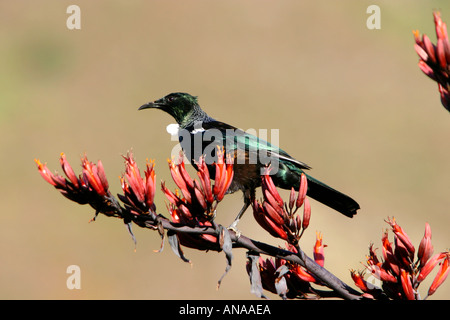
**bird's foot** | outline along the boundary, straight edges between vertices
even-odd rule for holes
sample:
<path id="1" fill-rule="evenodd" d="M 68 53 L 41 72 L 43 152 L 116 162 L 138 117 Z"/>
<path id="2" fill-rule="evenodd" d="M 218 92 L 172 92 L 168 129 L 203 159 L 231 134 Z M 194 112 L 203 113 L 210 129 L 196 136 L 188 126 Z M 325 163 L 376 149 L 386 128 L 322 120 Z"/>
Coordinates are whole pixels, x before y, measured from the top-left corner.
<path id="1" fill-rule="evenodd" d="M 235 219 L 232 224 L 228 227 L 228 230 L 231 230 L 235 232 L 238 239 L 239 239 L 240 235 L 241 237 L 241 232 L 237 229 L 237 225 L 239 221 L 239 219 Z"/>

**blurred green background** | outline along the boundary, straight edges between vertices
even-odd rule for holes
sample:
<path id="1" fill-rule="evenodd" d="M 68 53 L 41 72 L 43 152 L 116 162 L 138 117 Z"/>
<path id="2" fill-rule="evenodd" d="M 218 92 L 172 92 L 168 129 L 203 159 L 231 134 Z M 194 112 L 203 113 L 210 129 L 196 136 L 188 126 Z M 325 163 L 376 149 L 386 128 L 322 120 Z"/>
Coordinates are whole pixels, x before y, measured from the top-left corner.
<path id="1" fill-rule="evenodd" d="M 122 155 L 132 148 L 139 166 L 144 167 L 146 157 L 156 160 L 157 179 L 166 181 L 173 188 L 166 162 L 174 145 L 165 129 L 173 120 L 162 111 L 136 111 L 140 105 L 177 90 L 197 95 L 202 106 L 211 116 L 244 129 L 280 129 L 280 147 L 313 167 L 312 175 L 355 198 L 363 208 L 354 219 L 348 219 L 313 201 L 311 224 L 301 243 L 307 254 L 312 254 L 316 231 L 322 231 L 325 245 L 325 267 L 353 286 L 348 269 L 361 269 L 370 243 L 381 249 L 381 234 L 389 226 L 382 220 L 394 216 L 418 248 L 427 221 L 431 225 L 435 253 L 449 248 L 450 115 L 440 103 L 437 85 L 419 71 L 412 30 L 418 29 L 435 41 L 432 10 L 441 10 L 444 21 L 450 22 L 450 3 L 446 1 L 274 1 L 249 0 L 205 1 L 1 1 L 0 5 L 0 137 L 1 149 L 0 190 L 3 206 L 0 218 L 0 299 L 253 299 L 245 269 L 245 250 L 236 250 L 232 268 L 217 292 L 216 284 L 225 267 L 225 255 L 185 249 L 185 253 L 193 262 L 193 268 L 176 257 L 167 244 L 163 253 L 154 253 L 161 243 L 155 232 L 134 227 L 137 242 L 137 251 L 121 220 L 101 216 L 92 224 L 93 210 L 68 201 L 41 178 L 32 159 L 38 158 L 60 172 L 58 156 L 63 151 L 78 173 L 80 155 L 86 152 L 91 161 L 102 159 L 113 193 L 120 192 L 119 177 L 124 169 Z M 225 197 L 218 211 L 218 223 L 230 224 L 241 205 L 241 193 Z M 239 226 L 244 235 L 274 244 L 280 244 L 256 225 L 249 209 Z M 81 7 L 81 31 L 66 28 L 67 7 L 75 3 Z M 381 30 L 368 30 L 366 7 L 375 3 L 381 7 Z M 81 290 L 68 290 L 66 268 L 73 264 L 81 267 Z M 448 279 L 432 298 L 449 299 L 450 284 Z M 156 202 L 159 212 L 166 214 L 164 195 L 158 192 Z M 431 280 L 421 286 L 421 295 L 425 295 Z"/>

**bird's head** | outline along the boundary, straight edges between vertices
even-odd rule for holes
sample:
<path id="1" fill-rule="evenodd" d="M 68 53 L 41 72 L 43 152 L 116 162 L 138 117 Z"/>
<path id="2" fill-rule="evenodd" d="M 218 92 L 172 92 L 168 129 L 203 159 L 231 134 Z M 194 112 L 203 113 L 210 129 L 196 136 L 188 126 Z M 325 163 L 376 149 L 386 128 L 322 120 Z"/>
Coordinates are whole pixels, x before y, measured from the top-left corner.
<path id="1" fill-rule="evenodd" d="M 141 106 L 138 110 L 150 108 L 154 108 L 162 110 L 166 112 L 172 116 L 180 125 L 187 121 L 190 116 L 195 113 L 195 109 L 199 108 L 197 100 L 197 97 L 191 95 L 187 93 L 181 93 L 171 93 L 160 99 L 148 103 Z"/>

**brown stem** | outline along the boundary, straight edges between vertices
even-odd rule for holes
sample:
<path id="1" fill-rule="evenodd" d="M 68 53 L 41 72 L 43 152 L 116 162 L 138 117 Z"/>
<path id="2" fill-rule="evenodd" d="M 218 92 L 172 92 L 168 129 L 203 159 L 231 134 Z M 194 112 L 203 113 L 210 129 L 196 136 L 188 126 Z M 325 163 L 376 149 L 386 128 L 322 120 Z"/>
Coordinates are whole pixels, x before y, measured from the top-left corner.
<path id="1" fill-rule="evenodd" d="M 296 253 L 286 250 L 261 242 L 249 238 L 243 235 L 237 235 L 233 230 L 229 230 L 234 249 L 235 248 L 243 248 L 261 254 L 283 259 L 300 265 L 306 269 L 317 278 L 320 282 L 336 292 L 340 296 L 345 299 L 354 300 L 361 299 L 361 295 L 355 290 L 342 281 L 329 271 L 317 264 L 314 260 L 310 258 L 297 246 L 298 253 Z M 178 232 L 182 232 L 194 234 L 207 234 L 216 235 L 218 231 L 213 227 L 191 227 L 174 223 L 163 217 L 159 216 L 162 225 L 164 229 Z M 132 220 L 140 226 L 154 229 L 154 221 L 152 221 L 150 216 L 139 216 Z"/>

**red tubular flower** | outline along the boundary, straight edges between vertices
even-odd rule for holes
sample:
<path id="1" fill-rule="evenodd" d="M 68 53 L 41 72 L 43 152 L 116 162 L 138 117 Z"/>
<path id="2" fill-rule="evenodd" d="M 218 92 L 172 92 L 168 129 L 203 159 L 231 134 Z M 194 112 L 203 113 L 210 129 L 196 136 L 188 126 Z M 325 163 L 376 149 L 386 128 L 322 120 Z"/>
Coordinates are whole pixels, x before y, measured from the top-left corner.
<path id="1" fill-rule="evenodd" d="M 181 191 L 186 200 L 190 203 L 192 201 L 191 197 L 191 193 L 193 190 L 193 182 L 187 173 L 185 169 L 183 156 L 181 154 L 177 163 L 174 161 L 169 159 L 168 161 L 171 175 L 173 180 Z"/>
<path id="2" fill-rule="evenodd" d="M 384 261 L 380 260 L 376 255 L 372 244 L 369 248 L 369 255 L 367 258 L 367 269 L 376 277 L 382 281 L 382 289 L 385 296 L 394 299 L 415 299 L 420 297 L 418 290 L 420 284 L 439 263 L 441 263 L 441 267 L 429 291 L 433 293 L 445 279 L 448 273 L 448 262 L 443 262 L 450 257 L 450 252 L 444 252 L 431 256 L 433 251 L 433 247 L 431 243 L 431 231 L 430 226 L 426 223 L 424 236 L 420 244 L 417 255 L 417 260 L 413 261 L 413 253 L 414 248 L 405 232 L 395 221 L 395 219 L 385 221 L 390 224 L 395 238 L 394 243 L 389 242 L 387 230 L 383 235 L 382 240 L 383 247 L 382 249 Z M 356 286 L 361 285 L 356 283 L 357 279 L 355 278 Z M 377 298 L 379 293 L 373 296 Z"/>
<path id="3" fill-rule="evenodd" d="M 269 173 L 271 168 L 268 167 L 262 177 L 262 189 L 263 199 L 262 203 L 256 200 L 252 203 L 254 216 L 258 223 L 273 236 L 286 240 L 292 244 L 296 244 L 305 230 L 309 225 L 311 213 L 311 209 L 309 201 L 306 197 L 307 183 L 306 177 L 303 173 L 300 179 L 300 185 L 297 197 L 294 189 L 291 189 L 288 202 L 284 202 L 275 186 Z M 303 224 L 300 216 L 295 214 L 301 205 L 303 205 Z"/>
<path id="4" fill-rule="evenodd" d="M 440 285 L 445 281 L 448 275 L 450 270 L 449 265 L 450 256 L 448 254 L 445 259 L 441 264 L 440 268 L 428 291 L 428 296 L 430 296 L 435 293 L 435 292 Z"/>
<path id="5" fill-rule="evenodd" d="M 401 243 L 411 259 L 411 261 L 413 257 L 415 252 L 415 249 L 410 240 L 410 239 L 404 231 L 396 222 L 394 218 L 392 218 L 392 220 L 388 218 L 388 222 L 391 226 L 394 233 L 397 238 Z"/>
<path id="6" fill-rule="evenodd" d="M 66 159 L 66 157 L 64 153 L 61 153 L 60 158 L 60 163 L 63 170 L 66 175 L 74 186 L 76 188 L 80 188 L 78 187 L 82 184 L 81 183 L 78 178 L 75 174 L 72 168 Z"/>
<path id="7" fill-rule="evenodd" d="M 415 49 L 420 59 L 419 64 L 419 68 L 429 77 L 438 83 L 438 88 L 440 93 L 442 105 L 450 112 L 450 45 L 448 37 L 446 25 L 442 20 L 439 12 L 433 12 L 437 41 L 436 45 L 432 44 L 428 36 L 423 35 L 421 39 L 418 31 L 413 31 L 415 42 Z"/>
<path id="8" fill-rule="evenodd" d="M 401 282 L 404 294 L 405 294 L 405 297 L 409 300 L 415 300 L 415 296 L 410 275 L 404 270 L 402 268 L 401 273 Z"/>
<path id="9" fill-rule="evenodd" d="M 202 250 L 218 250 L 218 240 L 216 236 L 207 234 L 198 234 L 178 233 L 178 237 L 181 244 L 187 247 Z M 169 205 L 169 210 L 173 222 L 178 223 L 189 225 L 193 225 L 192 221 L 192 217 L 189 219 L 190 212 L 186 213 L 186 211 L 184 212 L 177 207 L 173 205 Z M 207 227 L 211 227 L 212 225 L 210 221 L 204 220 L 197 220 L 196 226 Z"/>
<path id="10" fill-rule="evenodd" d="M 202 193 L 202 191 L 201 187 L 198 186 L 198 182 L 196 181 L 194 181 L 194 191 L 196 198 L 198 201 L 203 210 L 205 211 L 208 209 L 208 205 L 205 198 L 207 197 Z"/>
<path id="11" fill-rule="evenodd" d="M 101 161 L 99 159 L 97 166 L 93 163 L 88 161 L 87 157 L 85 155 L 82 159 L 83 176 L 86 183 L 91 188 L 100 196 L 106 196 L 109 191 L 108 190 L 109 186 L 107 181 Z"/>
<path id="12" fill-rule="evenodd" d="M 56 174 L 52 174 L 45 165 L 42 164 L 39 160 L 35 160 L 39 171 L 45 180 L 51 184 L 67 198 L 80 204 L 88 204 L 96 210 L 96 215 L 100 212 L 108 216 L 120 216 L 122 212 L 120 206 L 111 195 L 102 162 L 98 161 L 97 165 L 89 161 L 85 155 L 82 159 L 82 175 L 76 176 L 72 168 L 68 162 L 64 153 L 61 153 L 60 160 L 60 164 L 68 179 Z"/>
<path id="13" fill-rule="evenodd" d="M 373 249 L 373 245 L 372 243 L 369 247 L 369 255 L 367 258 L 367 266 L 366 268 L 378 279 L 385 282 L 391 282 L 395 283 L 397 282 L 397 278 L 393 275 L 391 270 L 389 269 L 390 265 L 383 266 L 383 265 L 379 260 L 375 253 L 375 250 Z"/>
<path id="14" fill-rule="evenodd" d="M 284 202 L 280 195 L 279 194 L 273 181 L 269 173 L 270 173 L 270 168 L 267 168 L 265 172 L 262 176 L 262 187 L 263 193 L 265 200 L 270 202 L 273 207 L 277 208 L 283 208 Z"/>
<path id="15" fill-rule="evenodd" d="M 105 175 L 101 161 L 96 165 L 88 161 L 86 155 L 82 160 L 83 175 L 82 179 L 77 177 L 67 160 L 64 153 L 61 153 L 60 162 L 62 168 L 68 179 L 66 179 L 60 175 L 51 173 L 45 164 L 42 164 L 39 160 L 35 159 L 39 172 L 44 179 L 60 191 L 63 195 L 72 200 L 81 204 L 85 204 L 91 201 L 100 203 L 102 199 L 97 199 L 93 200 L 92 196 L 89 196 L 89 193 L 94 193 L 101 198 L 105 197 L 109 195 L 109 185 Z"/>
<path id="16" fill-rule="evenodd" d="M 296 267 L 292 269 L 292 271 L 297 277 L 303 281 L 307 282 L 316 283 L 317 281 L 317 279 L 301 267 L 302 266 L 297 265 Z"/>
<path id="17" fill-rule="evenodd" d="M 154 161 L 148 161 L 147 159 L 145 175 L 146 179 L 145 190 L 146 188 L 146 203 L 148 208 L 154 208 L 154 200 L 156 188 L 155 178 Z"/>
<path id="18" fill-rule="evenodd" d="M 370 299 L 374 299 L 378 298 L 383 295 L 382 294 L 382 289 L 368 282 L 364 279 L 365 273 L 364 271 L 360 271 L 350 270 L 351 275 L 352 279 L 357 287 L 361 289 L 361 290 L 365 293 L 361 296 Z"/>
<path id="19" fill-rule="evenodd" d="M 125 203 L 133 214 L 147 214 L 151 212 L 155 213 L 156 209 L 154 203 L 155 189 L 156 191 L 155 177 L 154 162 L 147 160 L 145 174 L 145 181 L 141 176 L 139 168 L 133 157 L 132 151 L 125 156 L 123 156 L 125 163 L 125 173 L 120 179 L 122 188 L 124 195 L 118 195 L 121 200 Z"/>
<path id="20" fill-rule="evenodd" d="M 308 282 L 317 283 L 317 279 L 302 267 L 299 265 L 290 265 L 290 268 L 293 274 L 294 274 L 300 279 L 303 281 Z M 288 250 L 294 252 L 294 253 L 298 253 L 296 247 L 288 243 L 287 248 Z M 316 242 L 313 251 L 315 252 L 316 250 L 317 240 Z M 317 260 L 316 263 L 320 264 Z M 322 256 L 323 258 L 323 254 L 322 252 Z"/>
<path id="21" fill-rule="evenodd" d="M 369 286 L 367 282 L 364 278 L 364 274 L 363 272 L 359 272 L 355 270 L 350 270 L 352 279 L 357 287 L 361 289 L 364 292 L 369 292 L 370 290 Z"/>
<path id="22" fill-rule="evenodd" d="M 58 188 L 65 188 L 66 186 L 64 178 L 58 175 L 55 175 L 52 173 L 50 171 L 47 167 L 46 164 L 42 164 L 39 159 L 35 159 L 34 161 L 35 161 L 38 167 L 39 172 L 44 179 L 49 183 L 54 186 Z"/>
<path id="23" fill-rule="evenodd" d="M 388 239 L 388 234 L 389 233 L 385 232 L 382 237 L 382 242 L 383 246 L 382 250 L 383 254 L 384 262 L 383 266 L 388 269 L 392 270 L 392 272 L 397 276 L 401 275 L 400 274 L 400 269 L 393 249 L 392 244 Z"/>
<path id="24" fill-rule="evenodd" d="M 200 189 L 204 195 L 205 197 L 205 201 L 209 203 L 213 203 L 214 199 L 211 187 L 210 180 L 210 176 L 209 171 L 203 157 L 200 157 L 199 161 L 200 162 L 196 163 L 198 169 L 197 174 L 200 180 Z"/>
<path id="25" fill-rule="evenodd" d="M 397 283 L 397 278 L 393 276 L 391 272 L 386 270 L 382 268 L 378 268 L 376 272 L 376 274 L 380 280 L 384 282 L 388 282 Z"/>
<path id="26" fill-rule="evenodd" d="M 125 176 L 128 182 L 132 192 L 136 198 L 139 203 L 145 202 L 145 185 L 143 180 L 140 174 L 140 171 L 133 157 L 133 155 L 130 151 L 127 156 L 123 156 L 125 163 L 125 172 L 124 176 Z"/>
<path id="27" fill-rule="evenodd" d="M 225 163 L 223 152 L 218 152 L 218 162 L 213 164 L 216 174 L 213 188 L 211 185 L 209 170 L 202 156 L 196 164 L 199 181 L 192 179 L 187 172 L 184 165 L 184 159 L 181 154 L 177 164 L 173 161 L 169 160 L 169 166 L 171 173 L 173 179 L 180 190 L 184 198 L 173 201 L 174 205 L 178 206 L 183 202 L 184 208 L 191 211 L 191 216 L 202 215 L 213 216 L 218 204 L 223 198 L 230 185 L 233 178 L 233 164 L 228 161 Z M 165 190 L 166 196 L 173 200 L 173 196 Z"/>
<path id="28" fill-rule="evenodd" d="M 265 201 L 264 203 L 263 201 L 263 207 L 268 218 L 272 221 L 277 225 L 282 226 L 285 222 L 285 216 L 283 213 L 285 212 L 281 209 L 282 210 L 276 210 L 269 202 Z"/>
<path id="29" fill-rule="evenodd" d="M 308 298 L 308 295 L 313 291 L 311 285 L 313 283 L 321 285 L 319 281 L 305 269 L 299 265 L 279 258 L 271 259 L 264 259 L 260 257 L 259 260 L 259 265 L 262 285 L 264 289 L 276 294 L 281 294 L 277 290 L 276 284 L 280 282 L 284 278 L 288 290 L 286 296 L 288 298 L 295 298 L 299 297 Z M 287 243 L 286 246 L 288 250 L 294 253 L 298 252 L 295 246 Z"/>
<path id="30" fill-rule="evenodd" d="M 182 196 L 177 192 L 174 193 L 167 189 L 164 183 L 162 183 L 162 189 L 170 203 L 169 208 L 172 217 L 172 221 L 194 227 L 212 227 L 211 220 L 214 216 L 218 204 L 223 198 L 230 185 L 233 178 L 233 166 L 231 162 L 224 159 L 225 155 L 222 151 L 218 150 L 218 162 L 213 164 L 215 171 L 215 177 L 214 186 L 211 185 L 209 170 L 202 156 L 196 164 L 197 168 L 197 173 L 199 180 L 193 180 L 189 175 L 185 168 L 183 155 L 180 155 L 178 162 L 169 160 L 169 166 L 173 180 L 181 191 Z M 186 246 L 203 250 L 219 250 L 218 241 L 217 237 L 213 235 L 181 234 L 181 232 L 178 236 L 182 244 Z"/>
<path id="31" fill-rule="evenodd" d="M 218 159 L 217 163 L 214 163 L 215 169 L 215 182 L 213 192 L 217 201 L 220 202 L 223 198 L 226 192 L 231 184 L 234 175 L 233 166 L 233 162 L 230 158 L 225 159 L 225 155 L 224 151 L 219 148 L 217 150 Z"/>
<path id="32" fill-rule="evenodd" d="M 369 245 L 369 257 L 367 259 L 369 264 L 372 265 L 381 266 L 381 263 L 376 255 L 375 250 L 373 247 L 374 245 L 373 243 Z"/>
<path id="33" fill-rule="evenodd" d="M 182 202 L 181 199 L 166 187 L 164 182 L 162 182 L 161 185 L 161 189 L 166 196 L 170 203 L 171 203 L 176 206 L 178 206 L 178 204 Z"/>
<path id="34" fill-rule="evenodd" d="M 261 227 L 271 234 L 272 236 L 286 240 L 288 239 L 287 234 L 282 225 L 277 224 L 270 216 L 260 203 L 256 200 L 252 203 L 253 210 L 253 214 L 255 219 Z"/>
<path id="35" fill-rule="evenodd" d="M 323 267 L 324 265 L 324 247 L 326 247 L 326 245 L 323 245 L 323 239 L 322 234 L 317 232 L 316 235 L 316 242 L 314 248 L 314 259 L 316 263 Z"/>

